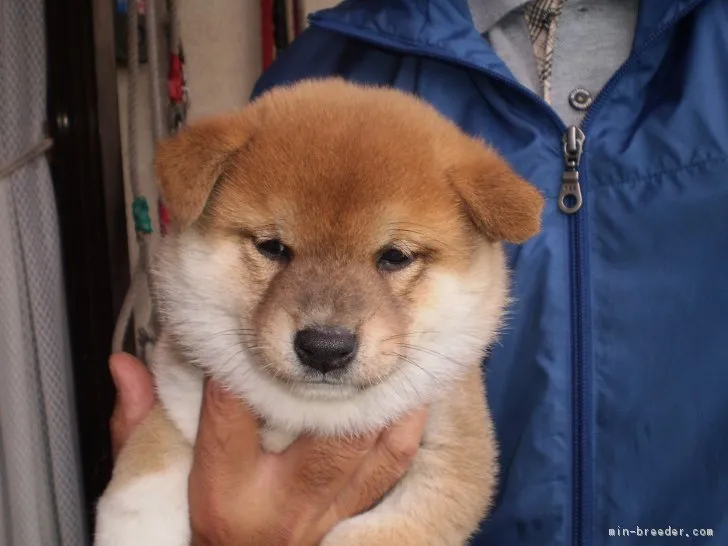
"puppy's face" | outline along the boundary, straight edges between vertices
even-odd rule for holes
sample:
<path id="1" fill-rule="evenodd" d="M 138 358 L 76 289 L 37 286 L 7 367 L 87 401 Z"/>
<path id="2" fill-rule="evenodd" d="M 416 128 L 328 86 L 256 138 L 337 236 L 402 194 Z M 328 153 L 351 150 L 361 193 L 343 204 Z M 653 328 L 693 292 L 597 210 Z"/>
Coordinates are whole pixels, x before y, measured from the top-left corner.
<path id="1" fill-rule="evenodd" d="M 331 431 L 369 428 L 427 399 L 473 366 L 497 330 L 506 298 L 506 277 L 499 240 L 523 241 L 537 231 L 542 201 L 537 192 L 514 175 L 504 162 L 420 102 L 391 90 L 362 89 L 339 81 L 307 83 L 270 93 L 239 114 L 200 124 L 159 147 L 157 165 L 166 202 L 183 230 L 163 250 L 157 271 L 158 302 L 166 329 L 187 355 L 249 400 L 263 415 L 285 426 Z"/>

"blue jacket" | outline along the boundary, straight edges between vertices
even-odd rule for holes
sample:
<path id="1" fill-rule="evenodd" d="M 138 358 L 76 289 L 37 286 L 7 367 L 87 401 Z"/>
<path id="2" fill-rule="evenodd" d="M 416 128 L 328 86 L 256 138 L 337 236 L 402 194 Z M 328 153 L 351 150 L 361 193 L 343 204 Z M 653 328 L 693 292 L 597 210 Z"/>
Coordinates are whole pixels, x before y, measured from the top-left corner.
<path id="1" fill-rule="evenodd" d="M 565 214 L 556 206 L 564 172 L 563 123 L 541 99 L 521 86 L 473 26 L 466 0 L 348 0 L 338 7 L 313 15 L 310 27 L 258 82 L 254 95 L 276 85 L 305 78 L 338 74 L 355 81 L 389 85 L 421 95 L 470 133 L 483 136 L 526 178 L 538 186 L 548 198 L 543 233 L 523 246 L 508 249 L 517 299 L 506 336 L 485 364 L 488 390 L 502 452 L 502 471 L 497 506 L 472 544 L 480 546 L 591 546 L 672 544 L 688 539 L 660 536 L 658 530 L 688 534 L 692 545 L 728 546 L 728 0 L 642 0 L 632 55 L 595 100 L 582 125 L 586 138 L 579 168 L 583 207 L 576 214 Z"/>

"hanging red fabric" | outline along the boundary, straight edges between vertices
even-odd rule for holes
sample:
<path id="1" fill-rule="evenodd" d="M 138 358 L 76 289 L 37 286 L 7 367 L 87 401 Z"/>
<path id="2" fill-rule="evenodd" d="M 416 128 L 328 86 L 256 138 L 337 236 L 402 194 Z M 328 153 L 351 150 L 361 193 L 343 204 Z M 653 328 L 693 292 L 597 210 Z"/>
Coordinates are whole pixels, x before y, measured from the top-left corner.
<path id="1" fill-rule="evenodd" d="M 274 39 L 273 16 L 273 0 L 261 0 L 261 25 L 262 47 L 262 69 L 267 70 L 273 62 L 274 56 Z"/>
<path id="2" fill-rule="evenodd" d="M 186 103 L 184 69 L 184 63 L 180 44 L 172 44 L 172 49 L 169 55 L 169 59 L 167 79 L 167 89 L 170 111 L 170 129 L 173 133 L 178 130 L 183 126 L 186 115 Z M 169 231 L 171 219 L 169 212 L 160 196 L 157 202 L 160 231 L 162 236 L 166 236 Z"/>
<path id="3" fill-rule="evenodd" d="M 181 103 L 184 98 L 182 64 L 181 58 L 178 54 L 174 52 L 170 54 L 169 61 L 169 66 L 167 82 L 168 92 L 168 96 L 171 102 L 176 103 Z"/>

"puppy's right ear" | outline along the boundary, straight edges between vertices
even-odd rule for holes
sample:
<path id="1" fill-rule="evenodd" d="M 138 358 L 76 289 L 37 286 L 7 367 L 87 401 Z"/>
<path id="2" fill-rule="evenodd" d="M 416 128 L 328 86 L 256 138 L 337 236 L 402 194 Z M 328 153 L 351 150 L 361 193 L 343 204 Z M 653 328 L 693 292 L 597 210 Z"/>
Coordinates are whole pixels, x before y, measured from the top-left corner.
<path id="1" fill-rule="evenodd" d="M 157 146 L 155 158 L 155 168 L 163 200 L 172 217 L 179 229 L 184 229 L 194 222 L 202 213 L 215 184 L 223 174 L 230 158 L 249 141 L 252 131 L 250 120 L 244 111 L 232 116 L 217 117 L 191 125 L 172 137 L 161 141 Z"/>
<path id="2" fill-rule="evenodd" d="M 462 201 L 464 210 L 474 226 L 491 241 L 502 241 L 519 244 L 523 243 L 538 233 L 541 228 L 541 221 L 544 205 L 544 198 L 538 189 L 517 175 L 510 165 L 493 150 L 478 139 L 469 139 L 468 143 L 460 141 L 458 149 L 460 162 L 449 171 L 451 183 Z"/>

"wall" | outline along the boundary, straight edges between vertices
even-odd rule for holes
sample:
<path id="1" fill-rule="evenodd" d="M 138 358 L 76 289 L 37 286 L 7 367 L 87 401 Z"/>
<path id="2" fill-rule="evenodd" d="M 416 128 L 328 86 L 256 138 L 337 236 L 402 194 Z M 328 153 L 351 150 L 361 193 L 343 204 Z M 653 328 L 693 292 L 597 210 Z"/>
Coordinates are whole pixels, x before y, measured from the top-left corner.
<path id="1" fill-rule="evenodd" d="M 188 122 L 212 114 L 244 107 L 261 69 L 260 6 L 259 0 L 178 0 L 180 32 L 186 61 L 185 69 L 190 99 Z M 136 139 L 138 171 L 143 192 L 149 201 L 154 225 L 159 225 L 155 206 L 157 193 L 152 165 L 153 152 L 149 71 L 145 64 L 140 73 L 137 105 L 139 134 Z M 124 161 L 125 192 L 129 208 L 132 200 L 128 169 L 128 78 L 126 69 L 119 69 L 118 74 L 120 112 Z M 147 323 L 150 309 L 148 293 L 138 294 L 135 306 L 135 321 L 138 326 Z M 136 266 L 138 255 L 132 220 L 128 214 L 129 247 L 132 272 Z M 334 5 L 337 0 L 303 0 L 304 14 Z M 162 61 L 162 89 L 165 90 L 166 68 Z M 160 26 L 164 21 L 163 3 L 159 0 Z M 158 233 L 152 237 L 152 253 L 158 243 Z"/>
<path id="2" fill-rule="evenodd" d="M 180 4 L 180 28 L 186 56 L 186 73 L 188 78 L 191 101 L 190 119 L 241 107 L 245 104 L 261 69 L 260 11 L 259 2 L 252 0 L 208 0 L 204 2 L 189 0 Z"/>
<path id="3" fill-rule="evenodd" d="M 305 0 L 304 5 L 304 11 L 308 13 L 315 11 L 321 10 L 332 6 L 338 3 L 336 0 Z"/>

